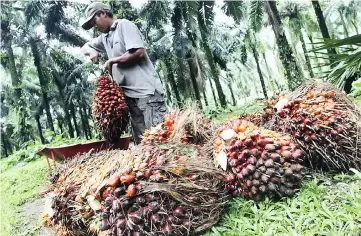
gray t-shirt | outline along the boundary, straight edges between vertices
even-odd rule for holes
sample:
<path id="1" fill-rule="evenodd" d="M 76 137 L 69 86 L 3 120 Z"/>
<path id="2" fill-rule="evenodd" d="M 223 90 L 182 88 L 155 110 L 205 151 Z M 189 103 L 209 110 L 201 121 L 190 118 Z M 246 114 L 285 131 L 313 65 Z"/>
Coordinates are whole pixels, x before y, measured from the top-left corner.
<path id="1" fill-rule="evenodd" d="M 130 66 L 126 66 L 115 64 L 112 67 L 112 75 L 114 79 L 123 89 L 126 96 L 133 98 L 144 98 L 150 95 L 154 95 L 156 90 L 159 94 L 163 94 L 163 88 L 160 80 L 146 52 L 144 58 L 139 61 L 134 65 Z M 109 59 L 120 56 L 127 52 L 129 49 L 145 48 L 141 33 L 135 24 L 125 19 L 118 20 L 115 20 L 111 27 L 109 32 L 101 35 L 91 40 L 88 45 L 100 52 L 107 53 Z"/>

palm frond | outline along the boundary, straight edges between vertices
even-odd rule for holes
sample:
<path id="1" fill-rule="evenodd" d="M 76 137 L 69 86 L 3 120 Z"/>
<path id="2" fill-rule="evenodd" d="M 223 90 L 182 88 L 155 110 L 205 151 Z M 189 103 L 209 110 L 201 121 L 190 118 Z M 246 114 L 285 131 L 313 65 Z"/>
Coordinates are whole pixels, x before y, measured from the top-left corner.
<path id="1" fill-rule="evenodd" d="M 245 44 L 244 43 L 241 47 L 241 60 L 242 64 L 245 64 L 247 61 L 247 55 L 248 57 L 247 49 Z"/>
<path id="2" fill-rule="evenodd" d="M 245 15 L 246 8 L 244 2 L 242 1 L 224 1 L 224 5 L 222 7 L 223 12 L 228 16 L 232 17 L 235 21 L 236 23 L 240 23 L 243 19 Z"/>
<path id="3" fill-rule="evenodd" d="M 22 80 L 22 83 L 23 89 L 29 91 L 30 93 L 39 95 L 41 90 L 41 89 L 40 85 L 35 83 L 29 79 L 26 79 L 26 78 Z"/>
<path id="4" fill-rule="evenodd" d="M 83 69 L 83 65 L 79 65 L 72 70 L 68 74 L 65 79 L 65 82 L 68 84 L 73 83 L 71 82 L 75 83 L 76 78 L 80 78 L 82 74 L 84 67 Z"/>
<path id="5" fill-rule="evenodd" d="M 319 44 L 323 45 L 318 47 L 313 51 L 318 51 L 331 48 L 345 46 L 361 46 L 361 34 L 357 35 L 355 35 L 347 38 L 341 39 L 327 39 L 323 40 L 326 42 L 313 43 L 315 44 Z"/>
<path id="6" fill-rule="evenodd" d="M 176 2 L 173 11 L 171 18 L 171 20 L 172 26 L 175 32 L 176 33 L 180 32 L 181 29 L 183 25 L 182 11 L 182 7 L 181 2 Z"/>
<path id="7" fill-rule="evenodd" d="M 205 23 L 207 27 L 209 27 L 213 25 L 214 17 L 215 14 L 213 9 L 214 7 L 215 1 L 203 1 L 203 3 L 204 9 L 203 7 Z"/>
<path id="8" fill-rule="evenodd" d="M 28 24 L 34 19 L 36 19 L 40 17 L 40 13 L 44 12 L 45 6 L 45 2 L 40 0 L 30 0 L 25 7 L 25 15 L 27 24 Z"/>
<path id="9" fill-rule="evenodd" d="M 56 24 L 51 32 L 55 35 L 60 37 L 58 39 L 63 42 L 67 42 L 80 47 L 84 45 L 88 40 L 82 37 L 73 30 L 68 26 L 63 24 Z"/>
<path id="10" fill-rule="evenodd" d="M 304 27 L 310 32 L 317 32 L 318 30 L 318 25 L 309 12 L 305 12 L 307 13 L 301 14 L 301 20 Z"/>
<path id="11" fill-rule="evenodd" d="M 261 1 L 253 1 L 250 3 L 249 10 L 249 23 L 252 29 L 256 32 L 258 32 L 261 28 L 263 24 L 264 7 L 264 3 Z"/>
<path id="12" fill-rule="evenodd" d="M 151 1 L 146 4 L 141 10 L 139 15 L 145 20 L 146 24 L 146 36 L 148 36 L 150 30 L 154 28 L 158 28 L 156 29 L 162 28 L 163 24 L 167 23 L 170 12 L 169 3 L 166 1 L 159 1 L 155 0 L 157 1 Z"/>
<path id="13" fill-rule="evenodd" d="M 221 68 L 221 69 L 226 70 L 227 68 L 227 61 L 226 56 L 225 54 L 227 53 L 225 48 L 218 42 L 215 42 L 213 48 L 213 57 L 215 61 Z"/>
<path id="14" fill-rule="evenodd" d="M 182 12 L 183 18 L 186 24 L 186 33 L 188 37 L 192 42 L 193 46 L 197 46 L 194 44 L 196 43 L 197 35 L 197 21 L 196 23 L 198 7 L 198 2 L 194 1 L 188 1 L 186 2 L 182 2 Z"/>
<path id="15" fill-rule="evenodd" d="M 324 42 L 313 51 L 317 52 L 317 58 L 323 58 L 327 57 L 332 58 L 332 62 L 326 62 L 321 66 L 330 66 L 331 69 L 325 72 L 324 71 L 324 76 L 331 82 L 335 84 L 338 88 L 343 88 L 349 79 L 355 76 L 359 76 L 361 73 L 361 48 L 352 48 L 353 45 L 360 46 L 361 44 L 361 35 L 357 35 L 342 39 L 329 39 Z M 342 53 L 334 54 L 326 53 L 321 50 L 337 47 L 345 47 L 345 50 L 342 51 Z"/>
<path id="16" fill-rule="evenodd" d="M 48 6 L 46 10 L 46 13 L 44 21 L 45 29 L 48 34 L 49 35 L 54 32 L 56 24 L 58 24 L 62 22 L 62 21 L 65 17 L 64 12 L 64 8 L 66 7 L 67 3 L 66 1 L 50 1 L 49 3 L 48 1 Z"/>

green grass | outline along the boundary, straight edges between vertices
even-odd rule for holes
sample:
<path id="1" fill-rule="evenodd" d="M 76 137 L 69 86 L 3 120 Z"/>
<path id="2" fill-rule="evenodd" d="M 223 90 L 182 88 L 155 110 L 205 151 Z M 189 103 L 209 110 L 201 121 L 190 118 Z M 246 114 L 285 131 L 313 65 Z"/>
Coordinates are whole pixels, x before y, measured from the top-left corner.
<path id="1" fill-rule="evenodd" d="M 205 235 L 207 236 L 216 235 L 228 236 L 249 235 L 305 235 L 357 235 L 361 233 L 361 181 L 352 180 L 353 177 L 346 175 L 337 176 L 331 181 L 319 184 L 317 179 L 306 181 L 303 185 L 301 190 L 295 197 L 283 199 L 277 202 L 268 200 L 258 203 L 241 199 L 235 199 L 231 201 L 229 208 L 223 216 L 218 224 L 210 229 Z M 343 182 L 334 183 L 335 180 L 341 178 Z"/>
<path id="2" fill-rule="evenodd" d="M 39 193 L 45 185 L 46 175 L 48 171 L 46 161 L 42 158 L 29 163 L 22 167 L 13 167 L 2 173 L 0 177 L 0 197 L 1 201 L 0 208 L 0 223 L 1 221 L 0 235 L 4 236 L 9 235 L 19 235 L 24 229 L 24 227 L 30 224 L 37 224 L 40 222 L 32 222 L 25 216 L 21 214 L 21 205 L 38 197 L 39 197 Z"/>
<path id="3" fill-rule="evenodd" d="M 211 117 L 212 120 L 218 122 L 222 122 L 230 120 L 244 114 L 251 114 L 256 112 L 260 110 L 261 108 L 262 102 L 255 102 L 244 106 L 234 107 L 227 109 L 226 111 L 216 115 L 215 117 Z"/>

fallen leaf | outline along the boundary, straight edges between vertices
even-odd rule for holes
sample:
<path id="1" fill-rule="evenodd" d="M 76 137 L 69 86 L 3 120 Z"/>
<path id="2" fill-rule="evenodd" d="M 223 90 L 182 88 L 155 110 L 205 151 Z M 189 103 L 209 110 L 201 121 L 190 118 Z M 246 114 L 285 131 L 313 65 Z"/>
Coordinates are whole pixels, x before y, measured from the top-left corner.
<path id="1" fill-rule="evenodd" d="M 227 155 L 224 150 L 222 150 L 217 154 L 216 155 L 215 161 L 215 165 L 216 167 L 220 166 L 225 172 L 227 169 Z"/>

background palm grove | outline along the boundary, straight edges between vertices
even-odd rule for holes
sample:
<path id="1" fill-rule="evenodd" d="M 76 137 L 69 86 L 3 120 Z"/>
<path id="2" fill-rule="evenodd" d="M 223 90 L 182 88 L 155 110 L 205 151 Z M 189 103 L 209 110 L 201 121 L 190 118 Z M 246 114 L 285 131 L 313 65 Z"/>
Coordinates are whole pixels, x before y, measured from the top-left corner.
<path id="1" fill-rule="evenodd" d="M 125 18 L 134 22 L 144 35 L 148 54 L 160 77 L 165 90 L 166 104 L 170 109 L 184 106 L 190 101 L 196 101 L 209 118 L 217 118 L 264 100 L 281 91 L 293 90 L 302 83 L 313 78 L 328 80 L 347 93 L 349 97 L 360 105 L 361 98 L 361 1 L 201 1 L 148 1 L 141 4 L 138 0 L 129 1 L 118 1 L 102 0 L 109 5 L 117 19 Z M 32 235 L 35 229 L 28 230 L 19 223 L 19 219 L 29 221 L 29 216 L 18 218 L 19 206 L 36 196 L 45 179 L 46 165 L 44 161 L 27 163 L 38 158 L 37 151 L 45 145 L 57 145 L 101 138 L 94 124 L 91 113 L 92 96 L 95 90 L 95 82 L 107 57 L 103 55 L 99 64 L 94 65 L 80 53 L 80 47 L 99 33 L 94 31 L 84 31 L 80 25 L 88 1 L 55 1 L 35 0 L 31 1 L 1 1 L 1 49 L 0 54 L 1 72 L 1 115 L 0 119 L 1 137 L 1 227 L 0 231 L 6 235 Z M 256 205 L 250 201 L 235 200 L 230 211 L 222 220 L 222 225 L 211 229 L 213 233 L 225 232 L 231 228 L 234 236 L 247 231 L 250 236 L 267 232 L 305 232 L 334 235 L 360 230 L 360 185 L 354 182 L 348 183 L 351 177 L 346 175 L 339 175 L 334 178 L 343 183 L 324 188 L 319 183 L 328 183 L 323 176 L 304 184 L 302 193 L 295 199 L 273 204 L 269 201 Z M 252 218 L 238 219 L 252 214 Z"/>

